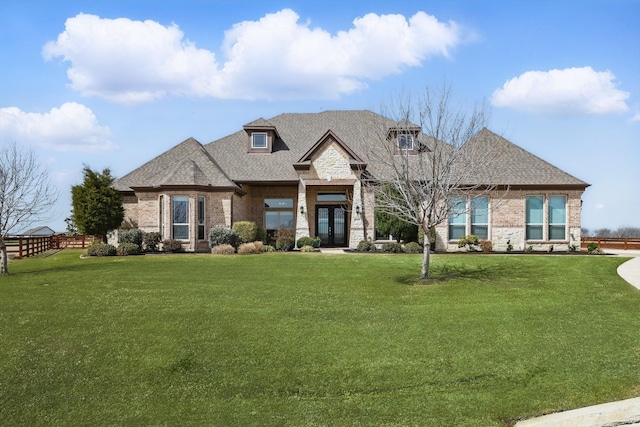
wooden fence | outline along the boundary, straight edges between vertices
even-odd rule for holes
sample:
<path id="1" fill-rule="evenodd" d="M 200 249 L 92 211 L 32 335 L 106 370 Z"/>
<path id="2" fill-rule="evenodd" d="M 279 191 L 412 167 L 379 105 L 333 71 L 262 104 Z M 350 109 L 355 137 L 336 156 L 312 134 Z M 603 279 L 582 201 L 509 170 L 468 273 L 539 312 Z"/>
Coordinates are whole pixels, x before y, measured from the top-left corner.
<path id="1" fill-rule="evenodd" d="M 96 241 L 102 241 L 102 236 L 77 236 L 55 235 L 54 236 L 36 237 L 25 237 L 19 236 L 6 238 L 5 243 L 8 255 L 18 258 L 24 258 L 37 255 L 52 249 L 59 249 L 70 248 L 85 249 L 92 243 Z"/>
<path id="2" fill-rule="evenodd" d="M 593 242 L 597 244 L 599 248 L 604 249 L 638 250 L 640 250 L 640 238 L 614 238 L 592 237 L 581 237 L 581 247 L 586 250 L 588 244 Z"/>

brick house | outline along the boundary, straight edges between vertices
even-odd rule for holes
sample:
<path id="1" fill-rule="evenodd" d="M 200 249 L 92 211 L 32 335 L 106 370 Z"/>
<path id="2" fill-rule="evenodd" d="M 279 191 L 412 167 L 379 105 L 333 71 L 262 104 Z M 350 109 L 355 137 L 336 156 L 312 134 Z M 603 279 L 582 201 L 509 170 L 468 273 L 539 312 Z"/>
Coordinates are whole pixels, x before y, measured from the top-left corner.
<path id="1" fill-rule="evenodd" d="M 413 142 L 423 137 L 417 125 L 399 127 L 398 123 L 369 111 L 327 111 L 320 113 L 282 114 L 267 120 L 261 118 L 245 125 L 237 132 L 205 145 L 191 137 L 117 180 L 113 186 L 123 193 L 125 217 L 144 231 L 157 231 L 165 238 L 181 240 L 186 251 L 208 251 L 208 230 L 214 225 L 232 226 L 236 221 L 254 221 L 271 233 L 281 226 L 295 228 L 297 236 L 321 237 L 323 247 L 355 247 L 363 239 L 376 240 L 374 213 L 374 193 L 363 177 L 384 180 L 384 169 L 370 154 L 380 125 L 387 129 L 386 140 L 398 150 L 414 149 Z M 476 136 L 499 151 L 502 175 L 500 188 L 485 196 L 454 202 L 468 205 L 468 213 L 455 216 L 437 228 L 436 250 L 457 250 L 458 237 L 471 233 L 492 241 L 495 250 L 505 250 L 508 241 L 516 251 L 531 246 L 542 250 L 553 244 L 556 251 L 580 244 L 581 196 L 588 185 L 486 129 Z"/>

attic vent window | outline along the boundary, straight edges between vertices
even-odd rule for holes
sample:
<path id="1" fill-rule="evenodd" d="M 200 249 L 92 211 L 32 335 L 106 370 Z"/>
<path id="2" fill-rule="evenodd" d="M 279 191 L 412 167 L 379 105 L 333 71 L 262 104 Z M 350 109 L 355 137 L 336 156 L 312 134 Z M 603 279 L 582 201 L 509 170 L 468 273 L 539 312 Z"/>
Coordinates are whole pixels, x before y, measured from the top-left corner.
<path id="1" fill-rule="evenodd" d="M 263 148 L 261 149 L 267 148 L 267 133 L 261 132 L 256 132 L 252 133 L 252 142 L 251 147 L 254 148 Z"/>
<path id="2" fill-rule="evenodd" d="M 398 142 L 398 148 L 401 150 L 413 150 L 414 146 L 413 141 L 414 143 L 413 136 L 411 135 L 405 134 L 401 134 L 397 136 Z"/>

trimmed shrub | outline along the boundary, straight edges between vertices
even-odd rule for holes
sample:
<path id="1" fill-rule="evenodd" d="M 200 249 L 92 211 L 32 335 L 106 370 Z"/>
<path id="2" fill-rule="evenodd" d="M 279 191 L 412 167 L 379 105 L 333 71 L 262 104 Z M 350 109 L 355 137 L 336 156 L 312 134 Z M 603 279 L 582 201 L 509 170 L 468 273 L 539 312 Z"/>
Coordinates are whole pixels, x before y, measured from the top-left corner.
<path id="1" fill-rule="evenodd" d="M 314 239 L 310 237 L 306 236 L 304 237 L 302 237 L 297 240 L 297 246 L 298 248 L 302 248 L 304 246 L 313 246 L 314 244 Z"/>
<path id="2" fill-rule="evenodd" d="M 317 250 L 311 245 L 305 245 L 300 248 L 300 251 L 304 253 L 314 252 Z"/>
<path id="3" fill-rule="evenodd" d="M 320 248 L 321 244 L 321 239 L 318 237 L 317 237 L 313 239 L 313 247 L 316 248 Z"/>
<path id="4" fill-rule="evenodd" d="M 141 253 L 141 251 L 140 246 L 134 243 L 128 243 L 124 242 L 126 243 L 120 243 L 117 249 L 117 255 L 121 256 L 136 255 Z"/>
<path id="5" fill-rule="evenodd" d="M 366 240 L 363 240 L 358 243 L 356 250 L 360 252 L 373 252 L 377 249 L 374 243 L 370 241 Z"/>
<path id="6" fill-rule="evenodd" d="M 132 243 L 137 245 L 141 247 L 143 243 L 143 234 L 142 230 L 135 228 L 130 228 L 132 229 L 119 230 L 118 235 L 118 243 Z"/>
<path id="7" fill-rule="evenodd" d="M 481 240 L 480 239 L 479 244 L 483 252 L 491 252 L 493 249 L 492 242 L 489 240 Z"/>
<path id="8" fill-rule="evenodd" d="M 215 246 L 211 249 L 211 254 L 223 255 L 230 255 L 235 253 L 235 248 L 231 245 L 227 244 L 224 244 Z"/>
<path id="9" fill-rule="evenodd" d="M 173 239 L 167 239 L 162 242 L 162 250 L 165 252 L 171 253 L 180 252 L 182 251 L 182 245 L 180 241 Z"/>
<path id="10" fill-rule="evenodd" d="M 261 242 L 266 243 L 267 236 L 267 232 L 265 228 L 261 226 L 258 226 L 257 228 L 256 237 L 256 241 L 260 241 Z"/>
<path id="11" fill-rule="evenodd" d="M 382 251 L 390 253 L 402 253 L 403 251 L 402 245 L 396 242 L 384 242 L 382 246 Z"/>
<path id="12" fill-rule="evenodd" d="M 234 223 L 231 229 L 237 233 L 238 243 L 247 243 L 254 242 L 257 238 L 257 226 L 255 222 L 245 221 L 239 221 Z"/>
<path id="13" fill-rule="evenodd" d="M 599 249 L 598 244 L 595 242 L 589 242 L 587 246 L 587 250 L 590 254 L 591 253 Z"/>
<path id="14" fill-rule="evenodd" d="M 237 253 L 240 254 L 254 254 L 259 253 L 254 243 L 252 242 L 250 243 L 242 243 L 238 248 Z"/>
<path id="15" fill-rule="evenodd" d="M 100 242 L 94 242 L 88 247 L 87 254 L 91 256 L 115 256 L 117 252 L 116 248 L 112 245 Z"/>
<path id="16" fill-rule="evenodd" d="M 276 250 L 285 251 L 291 251 L 295 246 L 295 229 L 291 228 L 279 228 L 275 233 L 274 237 L 276 241 Z"/>
<path id="17" fill-rule="evenodd" d="M 479 243 L 478 239 L 476 235 L 471 234 L 466 236 L 459 239 L 458 244 L 458 248 L 462 248 L 466 246 L 468 251 L 474 250 L 473 246 L 475 246 L 479 244 Z"/>
<path id="18" fill-rule="evenodd" d="M 157 232 L 149 232 L 143 234 L 143 242 L 145 250 L 149 252 L 154 252 L 158 251 L 158 247 L 161 240 L 161 234 Z"/>
<path id="19" fill-rule="evenodd" d="M 421 253 L 423 250 L 422 246 L 416 242 L 411 242 L 404 245 L 404 251 L 408 253 Z"/>
<path id="20" fill-rule="evenodd" d="M 219 226 L 215 226 L 210 229 L 209 234 L 209 244 L 211 248 L 221 245 L 225 244 L 233 246 L 237 246 L 238 238 L 237 232 L 230 228 L 226 227 Z"/>

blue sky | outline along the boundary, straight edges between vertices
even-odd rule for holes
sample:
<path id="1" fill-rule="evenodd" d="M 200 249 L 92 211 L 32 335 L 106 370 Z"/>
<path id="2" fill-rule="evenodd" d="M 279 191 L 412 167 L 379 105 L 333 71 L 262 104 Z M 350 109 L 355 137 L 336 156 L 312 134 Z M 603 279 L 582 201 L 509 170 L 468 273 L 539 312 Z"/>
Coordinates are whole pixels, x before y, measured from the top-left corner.
<path id="1" fill-rule="evenodd" d="M 316 112 L 333 109 L 379 109 L 382 102 L 401 92 L 419 95 L 426 86 L 441 86 L 445 80 L 462 102 L 488 102 L 491 106 L 491 129 L 534 154 L 591 184 L 583 196 L 583 226 L 592 229 L 640 225 L 640 0 L 570 0 L 334 1 L 234 1 L 230 0 L 136 1 L 59 1 L 3 0 L 0 4 L 0 141 L 32 147 L 48 167 L 61 195 L 48 224 L 59 232 L 65 229 L 64 218 L 70 214 L 70 187 L 81 182 L 84 163 L 94 169 L 110 168 L 115 176 L 122 176 L 192 135 L 204 144 L 234 132 L 253 119 L 289 112 Z"/>

